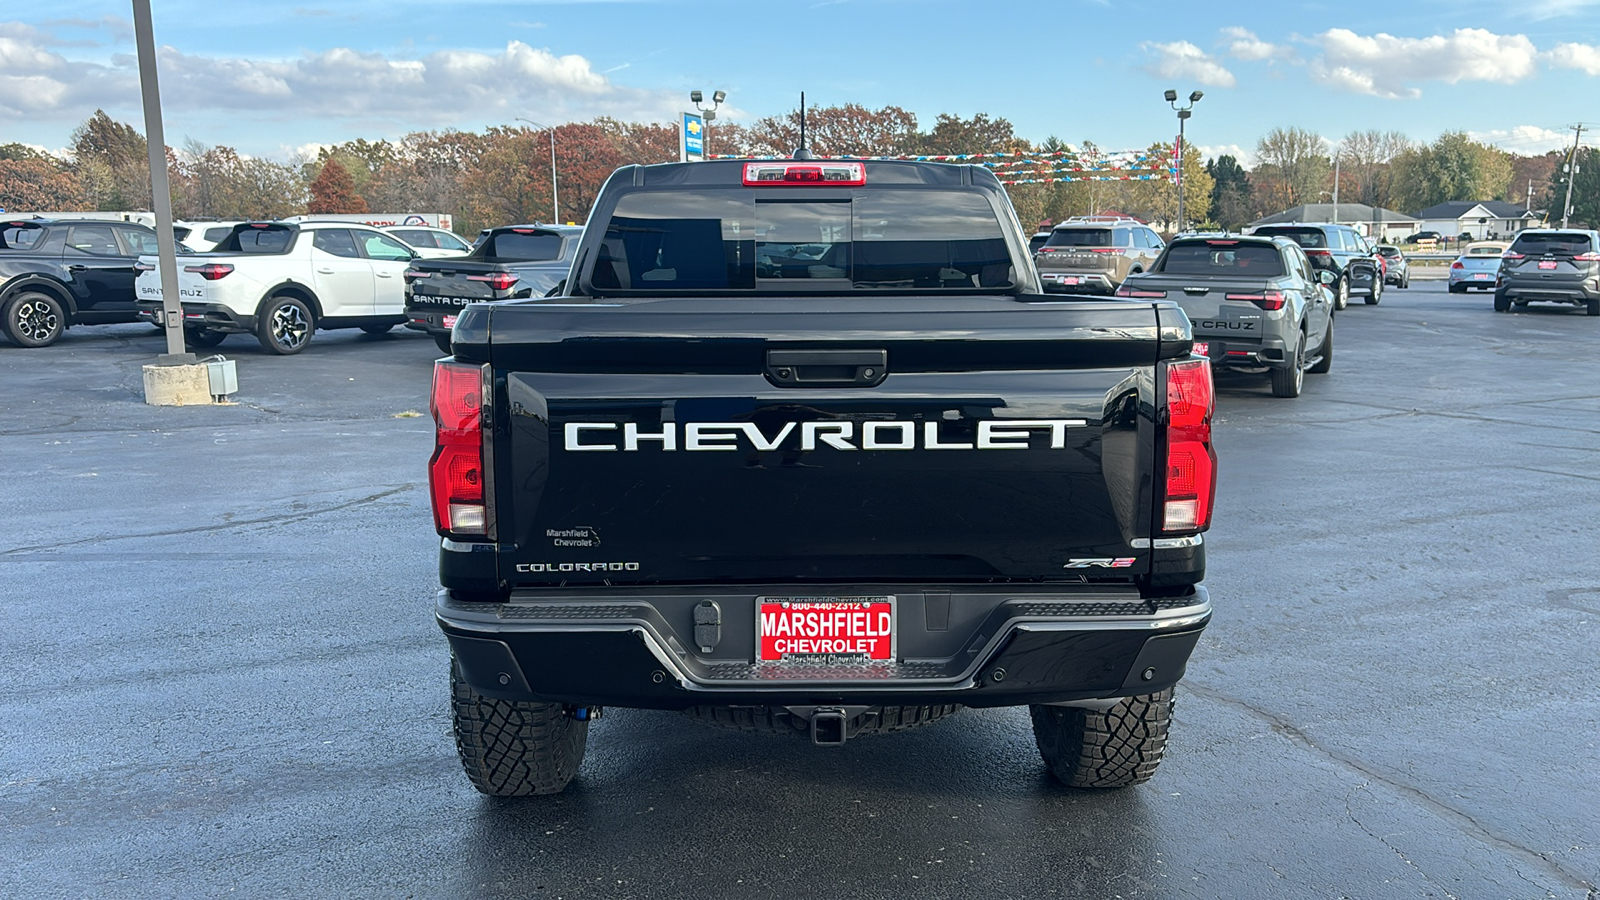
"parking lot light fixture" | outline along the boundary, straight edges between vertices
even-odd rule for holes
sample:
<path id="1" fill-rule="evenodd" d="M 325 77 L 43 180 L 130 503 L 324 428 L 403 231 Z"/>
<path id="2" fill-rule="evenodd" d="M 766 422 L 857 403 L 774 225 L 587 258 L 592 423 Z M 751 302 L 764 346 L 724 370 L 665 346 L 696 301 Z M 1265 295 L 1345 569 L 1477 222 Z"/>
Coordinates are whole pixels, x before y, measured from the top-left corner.
<path id="1" fill-rule="evenodd" d="M 549 132 L 551 176 L 552 180 L 552 224 L 560 224 L 559 205 L 555 143 L 555 129 L 523 117 L 516 117 L 516 120 L 524 122 Z"/>
<path id="2" fill-rule="evenodd" d="M 703 92 L 698 90 L 692 90 L 690 94 L 690 98 L 696 109 L 702 116 L 707 126 L 703 141 L 703 157 L 710 159 L 709 123 L 716 118 L 716 111 L 726 98 L 726 92 L 721 90 L 714 91 L 712 97 L 712 106 L 708 109 L 702 105 L 704 97 Z"/>
<path id="3" fill-rule="evenodd" d="M 1181 107 L 1177 105 L 1177 90 L 1167 89 L 1164 93 L 1164 98 L 1177 113 L 1180 130 L 1175 150 L 1176 184 L 1178 199 L 1177 218 L 1175 233 L 1181 233 L 1184 229 L 1183 159 L 1185 151 L 1184 134 L 1184 127 L 1193 107 L 1203 96 L 1203 91 L 1197 90 L 1190 93 L 1188 105 Z"/>

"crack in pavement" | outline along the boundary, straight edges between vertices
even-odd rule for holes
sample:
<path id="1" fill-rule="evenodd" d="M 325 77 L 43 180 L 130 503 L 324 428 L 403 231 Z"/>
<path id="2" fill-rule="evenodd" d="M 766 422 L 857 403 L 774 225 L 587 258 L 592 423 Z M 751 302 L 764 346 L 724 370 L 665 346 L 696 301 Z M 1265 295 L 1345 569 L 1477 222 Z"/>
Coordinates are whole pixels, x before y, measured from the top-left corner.
<path id="1" fill-rule="evenodd" d="M 1410 867 L 1429 884 L 1434 886 L 1444 893 L 1449 900 L 1461 900 L 1457 896 L 1422 870 L 1417 864 L 1387 840 L 1385 836 L 1378 835 L 1355 815 L 1351 805 L 1351 799 L 1357 791 L 1366 788 L 1368 782 L 1363 782 L 1350 790 L 1345 799 L 1345 808 L 1348 818 L 1372 838 L 1378 841 L 1395 853 L 1397 857 Z"/>
<path id="2" fill-rule="evenodd" d="M 245 519 L 188 528 L 129 534 L 98 536 L 44 545 L 19 547 L 0 551 L 1 556 L 50 551 L 65 547 L 132 539 L 160 537 L 221 531 L 252 525 L 291 523 L 373 502 L 411 490 L 416 487 L 416 482 L 393 488 L 371 495 L 331 506 L 253 519 Z"/>
<path id="3" fill-rule="evenodd" d="M 1337 764 L 1384 785 L 1416 802 L 1465 833 L 1484 843 L 1535 863 L 1567 887 L 1587 891 L 1590 898 L 1600 897 L 1600 888 L 1537 850 L 1522 845 L 1493 831 L 1471 815 L 1440 800 L 1418 787 L 1399 780 L 1362 761 L 1318 744 L 1304 731 L 1280 715 L 1187 678 L 1184 683 L 1189 691 L 1224 706 L 1237 710 L 1266 723 L 1281 734 Z"/>

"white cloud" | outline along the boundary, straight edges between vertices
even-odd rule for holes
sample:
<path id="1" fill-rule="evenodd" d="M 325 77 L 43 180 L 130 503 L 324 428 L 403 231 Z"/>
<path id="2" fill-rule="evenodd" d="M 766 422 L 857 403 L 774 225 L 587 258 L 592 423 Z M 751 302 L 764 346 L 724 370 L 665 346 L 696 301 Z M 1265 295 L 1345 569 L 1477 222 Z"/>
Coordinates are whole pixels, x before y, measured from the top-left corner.
<path id="1" fill-rule="evenodd" d="M 1546 54 L 1545 58 L 1554 65 L 1564 68 L 1579 69 L 1590 75 L 1600 75 L 1600 47 L 1576 43 L 1565 43 L 1557 46 Z"/>
<path id="2" fill-rule="evenodd" d="M 1597 4 L 1600 0 L 1541 0 L 1541 2 L 1530 4 L 1518 10 L 1518 14 L 1525 15 L 1535 20 L 1546 20 L 1565 16 L 1585 14 L 1589 9 Z"/>
<path id="3" fill-rule="evenodd" d="M 1533 75 L 1539 53 L 1530 40 L 1522 35 L 1500 35 L 1481 29 L 1459 29 L 1449 35 L 1439 35 L 1423 38 L 1401 38 L 1382 33 L 1364 37 L 1346 29 L 1332 29 L 1315 38 L 1324 54 L 1310 66 L 1315 78 L 1342 90 L 1387 98 L 1418 98 L 1422 91 L 1413 84 L 1423 81 L 1440 81 L 1452 84 L 1464 81 L 1484 81 L 1514 83 Z"/>
<path id="4" fill-rule="evenodd" d="M 1531 125 L 1522 125 L 1507 129 L 1496 129 L 1484 131 L 1467 131 L 1469 137 L 1481 143 L 1497 146 L 1507 151 L 1523 155 L 1536 155 L 1570 146 L 1572 133 Z"/>
<path id="5" fill-rule="evenodd" d="M 1231 39 L 1228 48 L 1229 56 L 1242 61 L 1259 61 L 1293 57 L 1293 48 L 1260 40 L 1254 33 L 1241 27 L 1234 26 L 1221 29 L 1223 36 Z"/>
<path id="6" fill-rule="evenodd" d="M 1191 78 L 1208 87 L 1233 87 L 1237 82 L 1232 73 L 1195 45 L 1184 40 L 1166 44 L 1147 42 L 1140 45 L 1143 50 L 1156 53 L 1156 58 L 1144 68 L 1150 73 L 1165 78 Z"/>
<path id="7" fill-rule="evenodd" d="M 544 120 L 583 120 L 602 115 L 655 121 L 671 119 L 679 104 L 674 93 L 622 87 L 595 71 L 588 60 L 579 55 L 559 55 L 512 39 L 499 53 L 444 49 L 415 59 L 337 48 L 284 60 L 197 56 L 164 46 L 159 51 L 161 88 L 171 136 L 194 130 L 186 121 L 206 122 L 206 113 L 248 114 L 256 118 L 283 121 L 325 120 L 401 131 L 510 121 L 517 115 L 535 114 Z M 0 122 L 47 118 L 82 120 L 99 106 L 123 117 L 138 116 L 137 60 L 130 54 L 117 54 L 106 64 L 69 59 L 50 47 L 50 37 L 27 27 L 0 22 Z"/>
<path id="8" fill-rule="evenodd" d="M 1248 169 L 1254 165 L 1254 151 L 1237 144 L 1200 144 L 1196 143 L 1190 145 L 1201 155 L 1202 159 L 1213 159 L 1225 155 L 1233 156 L 1242 166 Z"/>

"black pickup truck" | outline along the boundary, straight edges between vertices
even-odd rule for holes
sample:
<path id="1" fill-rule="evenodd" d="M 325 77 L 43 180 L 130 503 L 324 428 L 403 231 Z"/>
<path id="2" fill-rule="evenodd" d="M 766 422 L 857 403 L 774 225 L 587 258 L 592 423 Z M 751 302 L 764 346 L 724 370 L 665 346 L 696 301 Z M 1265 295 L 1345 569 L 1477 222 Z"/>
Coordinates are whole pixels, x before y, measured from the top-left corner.
<path id="1" fill-rule="evenodd" d="M 157 253 L 155 232 L 145 226 L 123 222 L 34 219 L 0 220 L 0 324 L 11 341 L 22 347 L 43 347 L 54 343 L 69 326 L 136 322 L 135 265 L 139 255 Z"/>
<path id="2" fill-rule="evenodd" d="M 453 357 L 436 362 L 431 410 L 437 426 L 429 486 L 441 547 L 436 616 L 450 643 L 454 725 L 461 759 L 472 784 L 493 796 L 558 793 L 578 770 L 591 721 L 603 706 L 679 710 L 714 724 L 808 735 L 821 746 L 932 721 L 963 707 L 1029 706 L 1041 756 L 1057 779 L 1076 787 L 1121 787 L 1149 779 L 1164 751 L 1174 690 L 1212 609 L 1201 579 L 1215 483 L 1210 363 L 1193 354 L 1189 321 L 1174 303 L 1043 295 L 1019 223 L 999 182 L 983 168 L 932 163 L 803 160 L 768 162 L 717 161 L 622 168 L 602 188 L 563 292 L 547 299 L 466 306 L 454 326 Z"/>
<path id="3" fill-rule="evenodd" d="M 430 333 L 443 352 L 450 352 L 450 333 L 459 313 L 468 303 L 542 297 L 567 277 L 583 227 L 533 224 L 488 229 L 467 256 L 418 259 L 403 273 L 406 286 L 405 327 Z"/>

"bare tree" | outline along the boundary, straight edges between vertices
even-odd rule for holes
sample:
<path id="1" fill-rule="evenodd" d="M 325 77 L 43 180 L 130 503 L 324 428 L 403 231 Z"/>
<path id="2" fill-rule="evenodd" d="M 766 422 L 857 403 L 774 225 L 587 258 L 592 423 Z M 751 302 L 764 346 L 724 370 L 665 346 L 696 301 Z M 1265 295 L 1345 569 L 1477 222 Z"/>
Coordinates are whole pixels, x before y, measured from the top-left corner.
<path id="1" fill-rule="evenodd" d="M 1331 170 L 1331 162 L 1325 140 L 1313 132 L 1295 127 L 1287 129 L 1275 128 L 1257 142 L 1257 165 L 1250 175 L 1266 204 L 1283 209 L 1302 204 L 1315 202 L 1328 183 Z"/>

